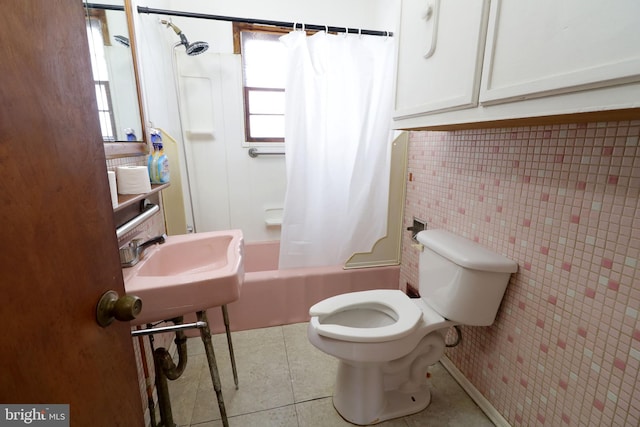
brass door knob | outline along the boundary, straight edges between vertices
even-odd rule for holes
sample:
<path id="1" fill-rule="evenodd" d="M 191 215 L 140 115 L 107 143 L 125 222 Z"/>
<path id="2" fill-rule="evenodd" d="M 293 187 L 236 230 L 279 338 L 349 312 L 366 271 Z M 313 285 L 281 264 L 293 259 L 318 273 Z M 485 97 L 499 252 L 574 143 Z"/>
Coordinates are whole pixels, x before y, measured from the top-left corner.
<path id="1" fill-rule="evenodd" d="M 131 295 L 125 295 L 120 298 L 117 292 L 111 290 L 104 293 L 100 299 L 97 306 L 96 315 L 97 321 L 100 326 L 104 327 L 108 326 L 116 319 L 120 321 L 129 321 L 135 319 L 137 315 L 141 312 L 142 306 L 142 301 L 139 297 Z"/>

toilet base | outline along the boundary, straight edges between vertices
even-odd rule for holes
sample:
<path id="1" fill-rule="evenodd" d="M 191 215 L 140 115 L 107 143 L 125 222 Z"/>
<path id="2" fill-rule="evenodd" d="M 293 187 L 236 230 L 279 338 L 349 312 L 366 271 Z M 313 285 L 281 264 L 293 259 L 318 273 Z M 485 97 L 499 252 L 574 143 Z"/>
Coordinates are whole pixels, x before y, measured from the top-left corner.
<path id="1" fill-rule="evenodd" d="M 353 420 L 349 418 L 350 414 L 343 414 L 335 405 L 335 396 L 334 399 L 334 407 L 339 414 L 347 421 L 353 424 L 360 425 L 374 425 L 389 420 L 417 413 L 425 409 L 430 404 L 431 398 L 430 390 L 426 389 L 415 393 L 405 393 L 397 391 L 390 391 L 385 393 L 386 404 L 384 409 L 381 414 L 371 421 L 366 423 L 362 423 L 357 420 Z"/>
<path id="2" fill-rule="evenodd" d="M 406 392 L 395 389 L 385 391 L 381 366 L 377 364 L 371 364 L 353 365 L 340 360 L 335 392 L 333 398 L 333 403 L 336 410 L 346 421 L 358 425 L 373 425 L 391 419 L 397 418 L 419 412 L 426 408 L 431 400 L 431 395 L 427 384 L 421 385 L 417 390 Z"/>

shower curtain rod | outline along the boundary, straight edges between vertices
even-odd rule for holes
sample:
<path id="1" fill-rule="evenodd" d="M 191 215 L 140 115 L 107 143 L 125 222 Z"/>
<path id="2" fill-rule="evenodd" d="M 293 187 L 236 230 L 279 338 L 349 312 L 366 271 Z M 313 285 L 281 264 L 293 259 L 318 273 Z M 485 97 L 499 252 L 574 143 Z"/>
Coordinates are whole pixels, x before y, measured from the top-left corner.
<path id="1" fill-rule="evenodd" d="M 394 32 L 384 31 L 380 31 L 341 27 L 298 23 L 278 21 L 255 19 L 232 17 L 180 11 L 161 9 L 157 9 L 139 6 L 137 8 L 138 13 L 156 14 L 183 17 L 205 19 L 221 21 L 234 22 L 285 27 L 315 30 L 320 31 L 326 30 L 330 32 L 341 33 L 346 33 L 392 37 Z"/>
<path id="2" fill-rule="evenodd" d="M 108 10 L 121 11 L 125 11 L 124 6 L 118 5 L 103 4 L 95 3 L 86 3 L 85 1 L 84 6 L 90 9 Z"/>

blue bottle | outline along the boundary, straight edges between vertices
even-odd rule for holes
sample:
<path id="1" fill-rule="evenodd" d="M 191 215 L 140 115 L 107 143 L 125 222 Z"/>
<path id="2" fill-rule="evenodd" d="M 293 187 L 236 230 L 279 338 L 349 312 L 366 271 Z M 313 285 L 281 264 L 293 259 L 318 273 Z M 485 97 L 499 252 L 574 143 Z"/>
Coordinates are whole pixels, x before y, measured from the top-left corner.
<path id="1" fill-rule="evenodd" d="M 160 138 L 160 142 L 156 145 L 158 145 L 158 153 L 156 163 L 156 170 L 158 183 L 167 183 L 170 181 L 169 160 L 165 153 L 164 154 L 163 145 Z"/>
<path id="2" fill-rule="evenodd" d="M 124 131 L 126 135 L 127 139 L 127 141 L 137 141 L 137 138 L 133 129 L 131 128 L 125 128 Z"/>
<path id="3" fill-rule="evenodd" d="M 155 129 L 151 129 L 150 132 L 153 149 L 148 158 L 148 171 L 151 184 L 152 183 L 158 183 L 157 170 L 158 146 L 158 142 L 160 138 L 159 132 Z"/>

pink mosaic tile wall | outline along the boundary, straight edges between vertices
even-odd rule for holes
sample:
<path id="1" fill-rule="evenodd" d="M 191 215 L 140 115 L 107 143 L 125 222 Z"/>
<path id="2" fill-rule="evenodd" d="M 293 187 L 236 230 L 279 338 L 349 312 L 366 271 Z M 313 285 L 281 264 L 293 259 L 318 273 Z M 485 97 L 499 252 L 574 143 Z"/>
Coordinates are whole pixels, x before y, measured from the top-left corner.
<path id="1" fill-rule="evenodd" d="M 410 138 L 405 225 L 410 226 L 414 216 L 428 221 L 428 228 L 444 228 L 478 242 L 519 262 L 519 272 L 513 276 L 493 327 L 464 327 L 463 344 L 446 352 L 449 358 L 513 426 L 640 426 L 640 387 L 638 380 L 640 361 L 640 121 L 444 132 L 412 132 Z M 417 284 L 418 251 L 404 238 L 401 284 Z"/>

